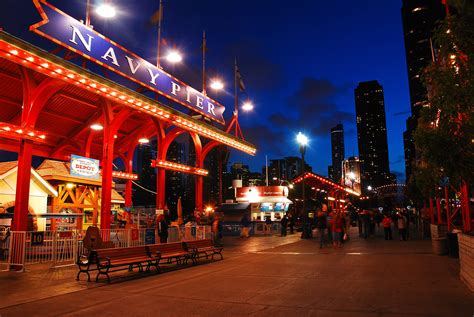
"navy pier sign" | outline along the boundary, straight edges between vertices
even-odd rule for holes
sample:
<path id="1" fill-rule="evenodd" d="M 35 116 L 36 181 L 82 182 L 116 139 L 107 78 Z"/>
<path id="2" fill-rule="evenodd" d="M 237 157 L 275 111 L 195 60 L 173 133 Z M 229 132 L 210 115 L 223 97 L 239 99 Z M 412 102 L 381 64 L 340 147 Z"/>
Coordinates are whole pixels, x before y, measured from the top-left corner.
<path id="1" fill-rule="evenodd" d="M 32 0 L 41 15 L 43 20 L 31 26 L 30 30 L 100 65 L 158 93 L 203 115 L 220 123 L 225 124 L 223 116 L 224 106 L 172 76 L 161 69 L 131 52 L 51 5 L 44 0 Z"/>

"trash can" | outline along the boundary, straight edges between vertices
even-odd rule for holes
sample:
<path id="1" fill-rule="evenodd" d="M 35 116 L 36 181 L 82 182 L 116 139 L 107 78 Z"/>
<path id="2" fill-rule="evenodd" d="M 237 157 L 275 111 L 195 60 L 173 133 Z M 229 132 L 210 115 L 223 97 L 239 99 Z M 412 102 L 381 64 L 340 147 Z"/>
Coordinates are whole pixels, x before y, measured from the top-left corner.
<path id="1" fill-rule="evenodd" d="M 447 238 L 432 238 L 432 249 L 434 254 L 440 255 L 444 255 L 448 254 Z"/>
<path id="2" fill-rule="evenodd" d="M 447 233 L 448 254 L 449 257 L 458 258 L 459 256 L 459 251 L 458 238 L 457 233 Z"/>

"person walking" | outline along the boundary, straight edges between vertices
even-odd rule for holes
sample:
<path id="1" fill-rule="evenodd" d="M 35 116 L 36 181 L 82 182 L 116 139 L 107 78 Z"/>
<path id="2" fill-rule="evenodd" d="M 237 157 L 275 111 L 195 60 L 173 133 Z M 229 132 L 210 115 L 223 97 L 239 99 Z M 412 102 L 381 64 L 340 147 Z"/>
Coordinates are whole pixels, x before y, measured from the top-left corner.
<path id="1" fill-rule="evenodd" d="M 382 221 L 383 229 L 384 227 L 385 240 L 392 240 L 392 236 L 391 225 L 393 221 L 392 220 L 386 213 Z"/>
<path id="2" fill-rule="evenodd" d="M 168 225 L 164 215 L 159 215 L 158 218 L 158 235 L 160 238 L 160 243 L 167 243 L 168 235 Z"/>
<path id="3" fill-rule="evenodd" d="M 287 229 L 288 219 L 287 215 L 284 215 L 280 222 L 281 224 L 281 235 L 282 237 L 287 235 Z"/>
<path id="4" fill-rule="evenodd" d="M 268 216 L 267 215 L 265 222 L 265 234 L 271 235 L 272 227 L 272 221 L 270 217 Z"/>
<path id="5" fill-rule="evenodd" d="M 400 241 L 406 241 L 407 237 L 406 236 L 406 225 L 407 221 L 405 215 L 404 217 L 403 213 L 397 213 L 397 223 L 399 234 Z"/>
<path id="6" fill-rule="evenodd" d="M 363 230 L 362 215 L 362 211 L 357 213 L 357 223 L 358 227 L 359 237 L 363 237 Z"/>
<path id="7" fill-rule="evenodd" d="M 295 218 L 293 215 L 290 215 L 289 222 L 290 234 L 294 234 Z"/>
<path id="8" fill-rule="evenodd" d="M 343 230 L 343 225 L 342 216 L 340 212 L 336 212 L 332 220 L 331 230 L 332 234 L 333 247 L 335 248 L 339 248 L 342 246 L 341 242 L 341 238 Z"/>
<path id="9" fill-rule="evenodd" d="M 223 231 L 222 223 L 219 216 L 216 214 L 215 213 L 214 218 L 212 225 L 212 231 L 214 235 L 214 244 L 217 246 L 222 246 L 222 229 Z"/>
<path id="10" fill-rule="evenodd" d="M 370 215 L 368 211 L 367 210 L 363 210 L 361 214 L 363 231 L 363 236 L 366 240 L 369 236 L 371 223 Z"/>
<path id="11" fill-rule="evenodd" d="M 332 236 L 333 238 L 332 231 L 333 222 L 335 214 L 331 209 L 329 209 L 327 215 L 327 222 L 326 220 L 327 225 L 328 237 L 328 241 L 329 243 L 333 243 Z"/>
<path id="12" fill-rule="evenodd" d="M 247 214 L 244 214 L 241 220 L 241 225 L 242 225 L 240 237 L 243 238 L 248 238 L 249 236 L 250 222 L 248 218 Z"/>
<path id="13" fill-rule="evenodd" d="M 344 226 L 344 231 L 342 240 L 344 244 L 344 242 L 349 240 L 350 238 L 349 234 L 351 225 L 350 213 L 346 212 L 344 214 L 343 212 Z"/>
<path id="14" fill-rule="evenodd" d="M 326 213 L 325 213 L 320 210 L 319 210 L 317 214 L 317 218 L 316 227 L 318 231 L 320 240 L 320 248 L 322 248 L 324 243 L 325 243 L 325 234 L 327 227 L 327 220 Z"/>

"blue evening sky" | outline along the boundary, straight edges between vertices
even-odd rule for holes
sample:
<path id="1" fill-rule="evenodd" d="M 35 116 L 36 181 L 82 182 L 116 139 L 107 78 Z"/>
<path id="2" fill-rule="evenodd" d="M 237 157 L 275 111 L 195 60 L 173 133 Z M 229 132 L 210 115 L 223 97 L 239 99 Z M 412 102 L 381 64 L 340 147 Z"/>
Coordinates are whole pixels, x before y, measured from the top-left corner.
<path id="1" fill-rule="evenodd" d="M 403 140 L 402 135 L 410 107 L 401 18 L 401 0 L 278 1 L 262 0 L 220 1 L 216 0 L 165 0 L 163 28 L 164 52 L 169 47 L 176 47 L 184 53 L 184 63 L 176 66 L 164 65 L 165 70 L 199 89 L 201 84 L 200 62 L 201 58 L 200 48 L 203 29 L 207 35 L 209 77 L 220 76 L 226 82 L 226 92 L 208 92 L 227 107 L 225 114 L 228 121 L 233 109 L 233 62 L 236 57 L 247 91 L 240 95 L 241 100 L 249 98 L 256 104 L 253 113 L 241 113 L 240 122 L 247 140 L 257 145 L 259 153 L 254 157 L 232 151 L 230 161 L 248 163 L 253 171 L 260 171 L 265 162 L 265 154 L 270 159 L 299 154 L 295 136 L 301 130 L 308 134 L 310 142 L 306 157 L 315 172 L 327 176 L 327 166 L 331 164 L 330 128 L 339 123 L 344 123 L 346 156 L 358 155 L 355 120 L 354 89 L 360 81 L 378 80 L 384 88 L 389 149 L 390 167 L 400 181 L 404 181 Z M 141 56 L 153 62 L 156 55 L 156 29 L 150 28 L 146 22 L 158 5 L 158 0 L 113 0 L 112 2 L 119 10 L 117 18 L 106 21 L 96 15 L 92 15 L 92 23 L 98 31 Z M 0 24 L 6 31 L 48 49 L 53 46 L 27 30 L 29 26 L 40 19 L 31 0 L 4 0 L 1 5 Z M 85 0 L 48 1 L 79 20 L 85 16 Z M 101 0 L 90 0 L 95 5 Z"/>

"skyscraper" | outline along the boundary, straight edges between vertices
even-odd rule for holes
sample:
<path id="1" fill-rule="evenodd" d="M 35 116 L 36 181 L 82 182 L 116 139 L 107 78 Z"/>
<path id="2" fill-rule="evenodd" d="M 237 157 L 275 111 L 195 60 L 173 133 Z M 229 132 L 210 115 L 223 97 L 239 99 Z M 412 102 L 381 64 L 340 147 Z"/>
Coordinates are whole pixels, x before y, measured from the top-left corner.
<path id="1" fill-rule="evenodd" d="M 297 176 L 301 173 L 301 158 L 291 156 L 280 159 L 276 159 L 270 160 L 270 163 L 268 167 L 268 172 L 269 184 L 278 185 L 285 181 L 291 181 Z M 311 172 L 312 168 L 305 162 L 305 172 Z M 262 174 L 265 175 L 265 166 L 262 169 Z"/>
<path id="2" fill-rule="evenodd" d="M 178 172 L 170 171 L 166 171 L 166 202 L 168 207 L 171 212 L 176 213 L 177 209 L 177 204 L 178 198 L 183 196 L 185 191 L 184 184 L 184 177 L 182 173 Z M 167 154 L 167 160 L 173 162 L 181 164 L 185 163 L 185 153 L 184 144 L 176 141 L 173 141 L 170 145 Z"/>
<path id="3" fill-rule="evenodd" d="M 435 29 L 437 21 L 442 20 L 445 15 L 445 8 L 440 0 L 403 0 L 402 15 L 405 47 L 410 95 L 411 111 L 411 115 L 406 122 L 406 130 L 403 135 L 405 155 L 405 165 L 406 179 L 408 180 L 412 172 L 412 165 L 416 158 L 413 133 L 416 128 L 420 109 L 427 101 L 427 92 L 420 79 L 421 71 L 433 60 L 432 43 L 432 36 Z"/>
<path id="4" fill-rule="evenodd" d="M 335 126 L 335 127 L 331 128 L 331 137 L 332 159 L 332 173 L 331 177 L 336 183 L 340 183 L 342 175 L 342 163 L 344 159 L 345 154 L 344 141 L 344 132 L 342 123 Z"/>
<path id="5" fill-rule="evenodd" d="M 367 186 L 376 187 L 388 183 L 390 178 L 387 138 L 385 112 L 383 88 L 376 80 L 373 81 L 361 82 L 355 90 L 356 115 L 359 156 L 361 163 L 361 180 L 363 192 L 367 191 Z"/>

